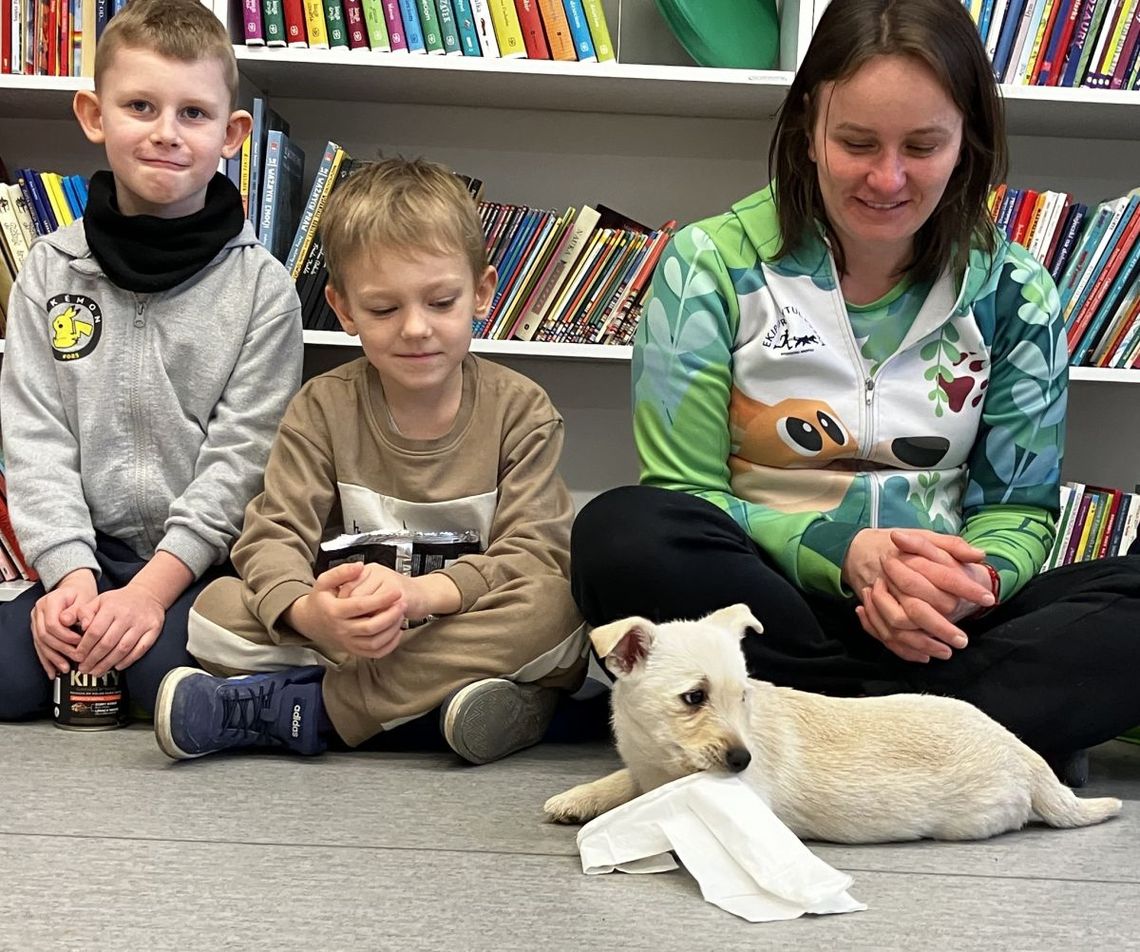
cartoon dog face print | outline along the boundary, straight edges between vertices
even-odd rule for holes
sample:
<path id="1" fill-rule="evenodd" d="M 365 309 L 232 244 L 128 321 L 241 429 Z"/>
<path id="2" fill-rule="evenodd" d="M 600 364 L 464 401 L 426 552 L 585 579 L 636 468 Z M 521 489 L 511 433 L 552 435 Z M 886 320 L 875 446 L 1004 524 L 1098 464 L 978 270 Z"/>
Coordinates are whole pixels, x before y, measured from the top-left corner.
<path id="1" fill-rule="evenodd" d="M 729 406 L 729 416 L 735 455 L 746 462 L 781 468 L 824 468 L 833 459 L 856 456 L 858 450 L 857 442 L 837 414 L 826 402 L 812 399 L 792 398 L 770 405 L 753 400 L 734 387 Z"/>

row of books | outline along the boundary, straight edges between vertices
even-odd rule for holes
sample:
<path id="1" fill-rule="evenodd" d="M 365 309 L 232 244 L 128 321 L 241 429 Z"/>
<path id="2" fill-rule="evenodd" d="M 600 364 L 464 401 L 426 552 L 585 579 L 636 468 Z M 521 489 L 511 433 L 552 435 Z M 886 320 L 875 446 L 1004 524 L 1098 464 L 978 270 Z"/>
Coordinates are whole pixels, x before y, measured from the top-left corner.
<path id="1" fill-rule="evenodd" d="M 255 97 L 249 107 L 253 120 L 250 134 L 245 140 L 239 153 L 225 162 L 225 173 L 239 190 L 247 217 L 252 224 L 262 244 L 280 261 L 285 261 L 300 219 L 303 194 L 304 152 L 290 136 L 290 124 L 270 107 L 265 97 Z"/>
<path id="2" fill-rule="evenodd" d="M 15 183 L 8 184 L 6 169 L 0 177 L 0 338 L 6 332 L 7 306 L 11 288 L 35 237 L 48 233 L 81 217 L 87 199 L 87 182 L 80 176 L 64 176 L 51 172 L 40 172 L 29 169 L 15 169 Z"/>
<path id="3" fill-rule="evenodd" d="M 614 60 L 615 54 L 601 0 L 242 0 L 244 42 L 251 47 L 343 48 L 351 51 L 396 52 L 588 62 Z"/>
<path id="4" fill-rule="evenodd" d="M 1135 541 L 1140 523 L 1140 494 L 1071 482 L 1060 486 L 1060 512 L 1054 545 L 1041 571 L 1076 562 L 1127 554 Z"/>
<path id="5" fill-rule="evenodd" d="M 0 580 L 7 582 L 19 580 L 38 581 L 38 576 L 35 571 L 27 562 L 21 550 L 10 520 L 7 499 L 7 488 L 3 454 L 0 450 Z"/>
<path id="6" fill-rule="evenodd" d="M 1006 84 L 1117 89 L 1135 89 L 1140 78 L 1140 23 L 1137 0 L 963 0 L 978 27 L 998 81 Z"/>
<path id="7" fill-rule="evenodd" d="M 990 193 L 990 211 L 999 229 L 1024 246 L 1047 268 L 1057 284 L 1071 365 L 1122 368 L 1140 367 L 1140 188 L 1091 208 L 1065 193 L 1000 186 Z"/>

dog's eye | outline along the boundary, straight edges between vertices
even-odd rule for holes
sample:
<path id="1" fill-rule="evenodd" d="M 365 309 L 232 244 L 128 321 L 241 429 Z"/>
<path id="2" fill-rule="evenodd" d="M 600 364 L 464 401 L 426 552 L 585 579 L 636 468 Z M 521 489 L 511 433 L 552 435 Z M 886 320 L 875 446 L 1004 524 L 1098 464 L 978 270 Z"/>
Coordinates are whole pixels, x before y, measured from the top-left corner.
<path id="1" fill-rule="evenodd" d="M 706 693 L 702 690 L 699 689 L 687 692 L 681 695 L 681 699 L 687 706 L 696 707 L 702 705 L 706 699 Z"/>

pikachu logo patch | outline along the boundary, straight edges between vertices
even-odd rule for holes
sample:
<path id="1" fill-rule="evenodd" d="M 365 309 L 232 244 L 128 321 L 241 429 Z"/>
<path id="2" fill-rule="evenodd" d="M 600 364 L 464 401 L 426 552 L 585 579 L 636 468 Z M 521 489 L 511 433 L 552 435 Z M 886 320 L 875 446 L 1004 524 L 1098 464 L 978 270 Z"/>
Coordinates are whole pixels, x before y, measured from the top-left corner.
<path id="1" fill-rule="evenodd" d="M 60 294 L 48 299 L 47 308 L 51 331 L 51 342 L 55 359 L 62 361 L 76 360 L 85 356 L 95 348 L 100 338 L 102 321 L 101 310 L 96 302 L 82 295 Z"/>

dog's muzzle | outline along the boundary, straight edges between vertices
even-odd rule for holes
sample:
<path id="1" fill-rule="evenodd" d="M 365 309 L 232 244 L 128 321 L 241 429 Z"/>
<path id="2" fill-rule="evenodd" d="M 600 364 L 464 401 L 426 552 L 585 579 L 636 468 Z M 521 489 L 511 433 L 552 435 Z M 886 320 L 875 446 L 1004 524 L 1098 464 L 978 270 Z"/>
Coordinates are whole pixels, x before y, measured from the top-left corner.
<path id="1" fill-rule="evenodd" d="M 751 755 L 747 748 L 743 747 L 733 747 L 728 749 L 725 755 L 724 762 L 727 769 L 737 774 L 747 768 L 751 760 Z"/>

